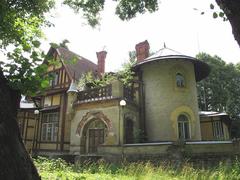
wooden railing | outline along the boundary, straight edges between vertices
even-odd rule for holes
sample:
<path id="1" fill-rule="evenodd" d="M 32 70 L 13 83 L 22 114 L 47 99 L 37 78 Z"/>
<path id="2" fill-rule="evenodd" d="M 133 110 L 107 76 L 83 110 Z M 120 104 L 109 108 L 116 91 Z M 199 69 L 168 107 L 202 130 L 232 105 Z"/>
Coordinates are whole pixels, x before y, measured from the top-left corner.
<path id="1" fill-rule="evenodd" d="M 91 101 L 107 99 L 111 99 L 112 97 L 112 85 L 107 85 L 107 86 L 91 89 L 83 91 L 78 92 L 77 96 L 77 100 L 78 102 L 85 101 Z"/>

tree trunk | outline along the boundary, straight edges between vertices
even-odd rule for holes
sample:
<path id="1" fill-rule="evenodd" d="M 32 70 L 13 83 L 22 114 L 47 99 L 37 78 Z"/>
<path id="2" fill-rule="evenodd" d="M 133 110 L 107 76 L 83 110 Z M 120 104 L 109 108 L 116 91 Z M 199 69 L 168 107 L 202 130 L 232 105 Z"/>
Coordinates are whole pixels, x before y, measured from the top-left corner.
<path id="1" fill-rule="evenodd" d="M 235 39 L 239 45 L 240 47 L 240 0 L 216 0 L 217 3 L 224 12 L 226 15 L 231 24 L 232 28 L 232 31 Z"/>
<path id="2" fill-rule="evenodd" d="M 0 179 L 7 180 L 24 180 L 41 179 L 29 155 L 26 150 L 24 145 L 19 131 L 18 124 L 16 119 L 17 115 L 17 109 L 19 106 L 21 96 L 20 92 L 12 89 L 8 85 L 8 83 L 0 69 Z"/>

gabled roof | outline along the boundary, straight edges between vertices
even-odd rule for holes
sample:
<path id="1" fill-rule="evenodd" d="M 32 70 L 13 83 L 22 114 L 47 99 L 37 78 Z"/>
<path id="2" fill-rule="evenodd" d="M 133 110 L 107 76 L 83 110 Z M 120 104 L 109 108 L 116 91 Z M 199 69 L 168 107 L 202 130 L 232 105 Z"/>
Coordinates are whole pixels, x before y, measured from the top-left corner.
<path id="1" fill-rule="evenodd" d="M 81 76 L 83 74 L 87 72 L 92 71 L 94 74 L 97 70 L 97 65 L 89 60 L 65 48 L 61 47 L 53 48 L 52 46 L 47 54 L 50 55 L 55 51 L 56 51 L 68 74 L 71 80 L 73 79 L 78 80 Z"/>
<path id="2" fill-rule="evenodd" d="M 137 63 L 134 68 L 136 69 L 136 68 L 149 63 L 157 61 L 170 60 L 177 60 L 179 59 L 189 61 L 193 63 L 194 65 L 196 81 L 199 81 L 205 78 L 209 75 L 210 71 L 210 67 L 205 63 L 201 61 L 196 59 L 196 58 L 184 55 L 183 54 L 179 52 L 166 47 L 165 45 L 164 48 L 161 49 L 152 55 L 145 59 Z"/>

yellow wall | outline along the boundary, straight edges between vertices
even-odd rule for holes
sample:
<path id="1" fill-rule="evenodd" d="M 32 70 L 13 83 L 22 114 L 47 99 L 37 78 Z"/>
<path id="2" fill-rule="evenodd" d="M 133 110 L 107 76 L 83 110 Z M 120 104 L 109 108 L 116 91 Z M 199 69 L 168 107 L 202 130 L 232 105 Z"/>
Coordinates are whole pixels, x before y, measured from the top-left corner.
<path id="1" fill-rule="evenodd" d="M 75 115 L 71 122 L 71 128 L 70 147 L 70 151 L 72 152 L 76 151 L 79 152 L 80 146 L 80 136 L 81 135 L 77 134 L 77 129 L 80 122 L 86 114 L 90 112 L 99 111 L 106 115 L 108 119 L 112 121 L 112 132 L 114 132 L 110 135 L 115 138 L 114 139 L 115 144 L 118 144 L 119 135 L 118 137 L 119 131 L 119 110 L 118 106 L 113 106 L 115 107 L 110 106 L 112 107 L 99 108 L 89 109 L 80 110 L 76 110 Z M 78 147 L 76 148 L 73 147 Z"/>
<path id="2" fill-rule="evenodd" d="M 201 122 L 200 124 L 201 126 L 201 130 L 202 140 L 217 140 L 213 135 L 213 129 L 211 120 L 212 121 L 220 121 L 220 117 L 218 116 L 216 117 L 211 118 L 209 117 L 202 117 L 200 118 Z M 229 131 L 227 125 L 224 123 L 222 123 L 223 127 L 224 138 L 222 139 L 218 139 L 221 140 L 226 140 L 230 139 Z"/>
<path id="3" fill-rule="evenodd" d="M 143 79 L 145 91 L 146 124 L 147 134 L 149 141 L 174 141 L 178 139 L 177 128 L 177 123 L 176 125 L 177 117 L 182 113 L 187 113 L 191 118 L 190 122 L 191 126 L 190 132 L 192 140 L 200 140 L 201 138 L 200 126 L 199 122 L 198 109 L 197 94 L 195 76 L 194 69 L 194 65 L 190 62 L 185 61 L 181 60 L 173 60 L 169 61 L 164 61 L 151 63 L 144 65 L 141 68 L 143 72 Z M 176 82 L 175 77 L 178 72 L 182 73 L 184 75 L 186 83 L 186 88 L 176 88 Z"/>
<path id="4" fill-rule="evenodd" d="M 24 112 L 19 112 L 18 115 L 18 121 L 21 125 L 21 134 L 23 130 L 22 138 L 26 148 L 29 153 L 30 153 L 33 147 L 34 133 L 34 132 L 36 129 L 36 119 L 34 114 L 33 111 L 28 111 Z"/>
<path id="5" fill-rule="evenodd" d="M 55 95 L 51 98 L 53 98 L 52 103 L 52 105 L 60 105 L 60 97 L 61 99 L 60 94 L 56 94 L 58 95 Z"/>
<path id="6" fill-rule="evenodd" d="M 202 140 L 212 140 L 215 138 L 213 138 L 212 123 L 210 122 L 204 122 L 206 123 L 201 123 L 201 130 Z"/>
<path id="7" fill-rule="evenodd" d="M 79 153 L 80 151 L 80 143 L 82 134 L 77 132 L 78 127 L 84 116 L 85 116 L 89 113 L 92 114 L 96 113 L 100 112 L 107 118 L 111 121 L 111 126 L 112 126 L 108 132 L 107 136 L 105 140 L 104 144 L 111 145 L 116 145 L 124 143 L 123 140 L 124 135 L 124 131 L 123 126 L 124 128 L 123 119 L 124 115 L 133 117 L 134 127 L 136 130 L 139 126 L 138 121 L 138 115 L 136 107 L 130 105 L 123 108 L 119 106 L 119 100 L 109 100 L 107 101 L 96 102 L 90 103 L 86 103 L 75 107 L 75 112 L 73 117 L 71 121 L 71 125 L 70 152 L 73 153 Z M 95 118 L 93 114 L 88 118 L 90 122 L 91 118 Z"/>

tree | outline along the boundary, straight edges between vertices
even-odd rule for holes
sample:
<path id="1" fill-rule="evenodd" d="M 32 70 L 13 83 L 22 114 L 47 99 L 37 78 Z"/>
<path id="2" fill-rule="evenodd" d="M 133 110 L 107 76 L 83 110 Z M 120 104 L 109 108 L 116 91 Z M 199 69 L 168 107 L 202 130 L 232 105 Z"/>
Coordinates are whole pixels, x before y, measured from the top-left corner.
<path id="1" fill-rule="evenodd" d="M 240 47 L 240 1 L 238 0 L 216 0 L 216 1 L 219 6 L 224 12 L 232 27 L 232 31 L 235 39 L 239 45 Z"/>
<path id="2" fill-rule="evenodd" d="M 21 0 L 17 1 L 9 0 L 3 0 L 0 4 L 0 47 L 2 51 L 7 54 L 8 62 L 1 62 L 0 67 L 0 95 L 1 99 L 0 108 L 0 167 L 1 171 L 0 175 L 0 179 L 18 179 L 22 180 L 35 179 L 40 179 L 37 171 L 23 144 L 16 119 L 17 111 L 20 101 L 21 93 L 30 94 L 40 88 L 46 86 L 46 82 L 39 75 L 45 70 L 44 66 L 37 66 L 42 58 L 42 53 L 37 49 L 40 45 L 39 39 L 42 35 L 41 30 L 41 26 L 50 24 L 44 19 L 44 13 L 48 12 L 53 7 L 53 2 L 50 0 L 36 0 L 32 1 L 28 0 Z M 11 52 L 7 49 L 10 44 L 15 49 Z"/>
<path id="3" fill-rule="evenodd" d="M 225 111 L 226 109 L 227 94 L 226 87 L 227 80 L 226 77 L 226 71 L 225 73 L 226 67 L 226 63 L 220 58 L 216 56 L 213 57 L 205 53 L 201 53 L 197 55 L 197 58 L 205 62 L 211 67 L 211 71 L 209 76 L 205 79 L 199 82 L 197 85 L 199 97 L 199 106 L 201 110 L 210 111 Z"/>
<path id="4" fill-rule="evenodd" d="M 209 76 L 205 79 L 197 83 L 199 108 L 205 111 L 215 111 L 222 112 L 224 111 L 228 113 L 233 121 L 232 128 L 231 130 L 233 137 L 240 137 L 239 128 L 239 123 L 240 117 L 239 119 L 240 109 L 240 72 L 238 69 L 238 65 L 226 64 L 220 57 L 216 56 L 211 56 L 205 53 L 201 53 L 197 55 L 197 58 L 205 62 L 211 67 L 211 71 Z"/>

